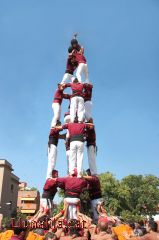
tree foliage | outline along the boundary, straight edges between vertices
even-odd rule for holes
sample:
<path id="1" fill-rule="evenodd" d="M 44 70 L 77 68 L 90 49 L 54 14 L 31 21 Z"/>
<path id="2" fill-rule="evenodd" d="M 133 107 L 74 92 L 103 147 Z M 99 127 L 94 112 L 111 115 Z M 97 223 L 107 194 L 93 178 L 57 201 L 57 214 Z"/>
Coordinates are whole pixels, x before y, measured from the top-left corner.
<path id="1" fill-rule="evenodd" d="M 124 178 L 120 181 L 115 178 L 111 173 L 107 172 L 107 173 L 100 174 L 100 178 L 102 189 L 104 199 L 107 210 L 111 215 L 117 215 L 122 217 L 126 220 L 139 220 L 147 216 L 147 215 L 151 216 L 157 214 L 157 206 L 159 202 L 159 180 L 156 176 L 150 175 L 130 175 Z"/>

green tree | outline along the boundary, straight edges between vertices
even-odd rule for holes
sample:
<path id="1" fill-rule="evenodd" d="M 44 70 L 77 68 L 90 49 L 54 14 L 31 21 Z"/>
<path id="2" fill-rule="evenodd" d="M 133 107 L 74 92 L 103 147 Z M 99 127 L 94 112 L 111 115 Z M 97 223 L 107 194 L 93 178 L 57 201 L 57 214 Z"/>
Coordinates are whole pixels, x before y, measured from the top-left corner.
<path id="1" fill-rule="evenodd" d="M 119 182 L 114 176 L 112 173 L 108 172 L 107 172 L 99 175 L 100 179 L 103 196 L 105 203 L 106 208 L 109 214 L 110 213 L 112 215 L 118 215 L 118 214 L 120 211 L 120 203 L 118 198 L 118 194 Z"/>
<path id="2" fill-rule="evenodd" d="M 144 175 L 130 175 L 124 178 L 119 182 L 111 173 L 107 172 L 107 173 L 100 174 L 100 178 L 103 195 L 108 213 L 115 215 L 122 216 L 126 220 L 134 220 L 136 221 L 147 216 L 147 215 L 151 216 L 157 213 L 157 206 L 159 202 L 159 180 L 156 176 L 150 175 L 142 176 Z"/>
<path id="3" fill-rule="evenodd" d="M 129 194 L 128 194 L 126 199 L 125 200 L 125 205 L 124 210 L 130 211 L 130 212 L 136 216 L 142 216 L 146 217 L 147 215 L 151 216 L 157 213 L 157 207 L 159 200 L 159 180 L 156 176 L 150 175 L 145 176 L 139 175 L 129 175 L 121 180 L 120 186 L 125 186 L 129 190 Z"/>

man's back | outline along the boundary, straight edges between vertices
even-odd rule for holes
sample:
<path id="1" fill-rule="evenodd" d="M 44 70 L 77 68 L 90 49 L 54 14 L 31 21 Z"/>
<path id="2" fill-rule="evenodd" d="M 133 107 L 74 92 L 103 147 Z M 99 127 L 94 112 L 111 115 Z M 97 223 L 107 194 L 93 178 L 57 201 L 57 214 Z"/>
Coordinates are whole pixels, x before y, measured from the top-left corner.
<path id="1" fill-rule="evenodd" d="M 159 233 L 157 232 L 152 232 L 148 233 L 141 237 L 132 238 L 132 240 L 159 240 Z"/>

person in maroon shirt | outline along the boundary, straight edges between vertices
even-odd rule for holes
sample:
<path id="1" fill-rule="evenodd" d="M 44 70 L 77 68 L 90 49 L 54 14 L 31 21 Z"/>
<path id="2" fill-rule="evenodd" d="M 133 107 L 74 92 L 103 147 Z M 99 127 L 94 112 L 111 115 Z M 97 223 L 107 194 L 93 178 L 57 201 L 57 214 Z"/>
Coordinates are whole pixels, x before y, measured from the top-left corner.
<path id="1" fill-rule="evenodd" d="M 93 219 L 95 223 L 97 223 L 99 215 L 97 211 L 97 209 L 98 205 L 103 203 L 101 187 L 100 181 L 98 177 L 99 176 L 92 176 L 91 173 L 90 169 L 88 169 L 86 170 L 87 176 L 82 176 L 88 181 L 89 187 L 89 194 L 91 201 L 91 206 L 93 213 Z"/>
<path id="2" fill-rule="evenodd" d="M 61 122 L 58 122 L 55 127 L 51 128 L 50 131 L 48 145 L 48 162 L 47 173 L 46 178 L 49 179 L 47 178 L 52 178 L 52 172 L 54 169 L 56 164 L 57 156 L 57 147 L 59 139 L 63 139 L 64 137 L 64 135 L 60 135 L 59 132 L 62 130 L 58 127 L 61 126 Z"/>
<path id="3" fill-rule="evenodd" d="M 45 216 L 49 216 L 53 207 L 53 201 L 54 197 L 57 192 L 57 187 L 56 178 L 58 178 L 58 171 L 53 169 L 51 178 L 46 179 L 46 181 L 44 185 L 43 190 L 42 196 L 40 200 L 40 208 L 38 212 L 31 218 L 31 221 L 37 221 L 43 217 Z"/>
<path id="4" fill-rule="evenodd" d="M 85 117 L 88 122 L 91 118 L 92 104 L 92 93 L 93 85 L 91 84 L 85 84 L 84 91 L 84 99 L 85 113 Z"/>
<path id="5" fill-rule="evenodd" d="M 97 148 L 96 145 L 96 138 L 95 127 L 93 128 L 88 128 L 86 134 L 87 152 L 89 167 L 92 175 L 96 175 L 97 174 L 96 157 Z M 93 119 L 90 119 L 89 123 L 93 123 Z"/>
<path id="6" fill-rule="evenodd" d="M 62 128 L 64 129 L 68 129 L 70 141 L 70 146 L 69 165 L 69 173 L 71 173 L 73 172 L 75 167 L 77 166 L 77 169 L 78 177 L 80 177 L 82 173 L 83 156 L 84 152 L 84 143 L 85 139 L 86 129 L 93 128 L 93 124 L 89 123 L 79 123 L 77 118 L 77 120 L 73 123 L 64 124 Z"/>
<path id="7" fill-rule="evenodd" d="M 77 60 L 76 62 L 76 57 L 73 55 L 68 55 L 67 63 L 66 65 L 66 69 L 65 73 L 61 82 L 61 84 L 68 82 L 66 81 L 71 81 L 71 82 L 73 81 L 75 77 L 74 78 L 73 74 L 78 65 Z M 73 50 L 72 46 L 68 48 L 68 53 L 70 54 Z"/>
<path id="8" fill-rule="evenodd" d="M 58 88 L 55 92 L 53 100 L 52 107 L 54 114 L 51 124 L 51 128 L 52 126 L 53 128 L 60 119 L 61 113 L 61 108 L 62 100 L 65 99 L 70 99 L 70 95 L 69 94 L 65 94 L 63 93 L 64 87 L 62 85 L 58 84 Z"/>
<path id="9" fill-rule="evenodd" d="M 70 109 L 71 123 L 72 121 L 73 123 L 77 113 L 78 120 L 82 122 L 84 118 L 84 92 L 85 84 L 80 83 L 77 78 L 75 79 L 74 79 L 73 83 L 64 84 L 62 85 L 64 88 L 71 87 L 72 91 L 72 93 L 70 97 L 71 98 Z"/>
<path id="10" fill-rule="evenodd" d="M 60 188 L 64 189 L 65 195 L 64 202 L 66 202 L 69 204 L 68 211 L 68 219 L 77 219 L 77 206 L 79 205 L 80 199 L 80 194 L 81 194 L 83 190 L 87 188 L 87 181 L 83 178 L 77 178 L 77 173 L 74 168 L 74 173 L 73 173 L 66 177 L 62 178 L 58 178 L 56 179 L 57 185 Z"/>
<path id="11" fill-rule="evenodd" d="M 82 82 L 82 76 L 83 74 L 86 83 L 89 83 L 88 74 L 88 68 L 85 56 L 84 55 L 84 48 L 79 45 L 77 39 L 73 39 L 71 42 L 71 46 L 73 47 L 73 51 L 68 55 L 73 56 L 75 56 L 76 62 L 77 60 L 78 65 L 76 73 L 76 76 L 79 80 L 79 82 Z"/>
<path id="12" fill-rule="evenodd" d="M 57 170 L 53 170 L 52 173 L 52 178 L 48 178 L 45 183 L 43 189 L 42 198 L 45 198 L 51 200 L 49 201 L 53 201 L 55 195 L 57 191 L 57 187 L 56 182 L 54 179 L 54 178 L 58 178 L 58 172 Z"/>

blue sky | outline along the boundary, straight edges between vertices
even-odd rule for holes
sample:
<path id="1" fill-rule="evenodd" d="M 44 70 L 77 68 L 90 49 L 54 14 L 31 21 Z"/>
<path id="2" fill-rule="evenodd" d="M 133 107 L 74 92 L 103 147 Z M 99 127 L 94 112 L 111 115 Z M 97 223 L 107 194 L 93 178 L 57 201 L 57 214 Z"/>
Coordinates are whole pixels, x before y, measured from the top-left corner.
<path id="1" fill-rule="evenodd" d="M 79 32 L 79 41 L 85 48 L 85 54 L 88 62 L 90 79 L 94 85 L 93 100 L 93 115 L 96 126 L 98 150 L 97 163 L 99 172 L 111 171 L 119 179 L 129 174 L 154 174 L 159 176 L 159 69 L 159 33 L 158 29 L 159 23 L 159 0 L 153 0 L 86 0 L 77 1 L 69 0 L 65 1 L 59 0 L 26 0 L 0 0 L 0 135 L 0 158 L 5 158 L 12 163 L 15 171 L 22 181 L 27 181 L 30 186 L 36 186 L 41 190 L 45 179 L 47 163 L 47 145 L 49 129 L 53 113 L 51 107 L 52 99 L 57 83 L 61 81 L 65 68 L 67 49 L 71 37 L 74 32 Z M 57 166 L 61 175 L 66 175 L 66 161 L 64 143 L 60 142 L 59 146 Z M 87 167 L 87 157 L 85 153 L 84 167 Z M 62 106 L 64 112 L 67 108 L 67 101 Z"/>

